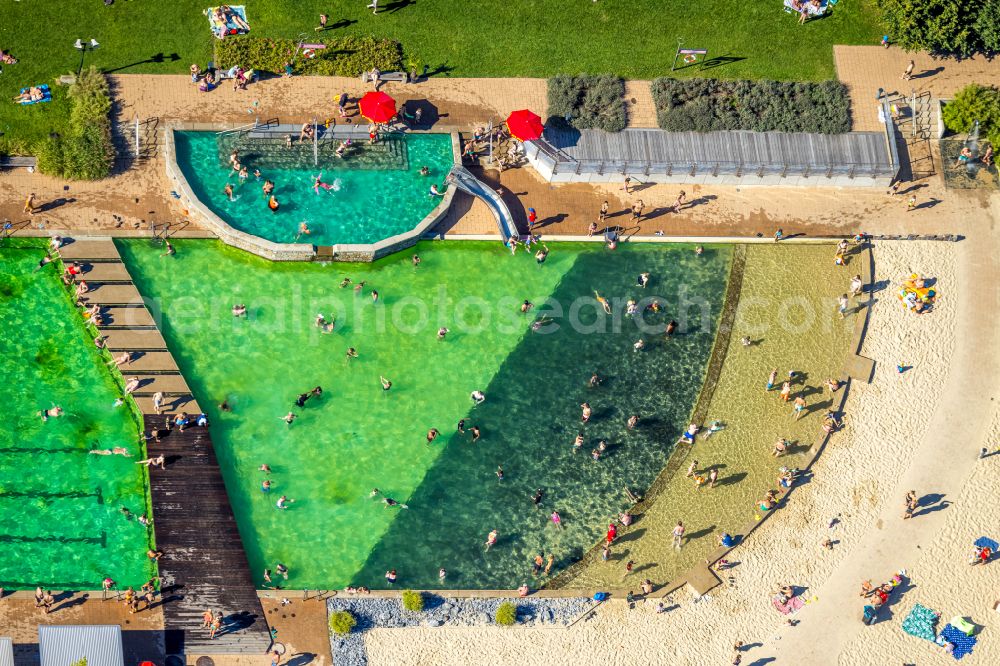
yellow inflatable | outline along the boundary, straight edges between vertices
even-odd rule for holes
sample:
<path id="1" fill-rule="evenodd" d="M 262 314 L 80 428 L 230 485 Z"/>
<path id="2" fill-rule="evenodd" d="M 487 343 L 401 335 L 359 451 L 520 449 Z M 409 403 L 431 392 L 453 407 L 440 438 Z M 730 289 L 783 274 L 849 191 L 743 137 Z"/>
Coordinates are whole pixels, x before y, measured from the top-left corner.
<path id="1" fill-rule="evenodd" d="M 926 281 L 916 274 L 911 274 L 908 279 L 903 282 L 897 296 L 907 309 L 919 313 L 936 300 L 936 291 L 926 285 Z"/>

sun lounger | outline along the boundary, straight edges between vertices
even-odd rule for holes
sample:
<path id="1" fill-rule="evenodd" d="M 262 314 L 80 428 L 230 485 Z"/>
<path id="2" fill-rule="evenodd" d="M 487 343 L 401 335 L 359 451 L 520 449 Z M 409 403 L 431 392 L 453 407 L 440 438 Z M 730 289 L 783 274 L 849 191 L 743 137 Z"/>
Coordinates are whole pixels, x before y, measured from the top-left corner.
<path id="1" fill-rule="evenodd" d="M 30 105 L 47 102 L 50 102 L 52 98 L 50 89 L 47 84 L 36 86 L 42 91 L 43 97 L 37 100 L 23 101 L 16 102 L 19 104 L 24 105 Z M 20 89 L 20 93 L 23 94 L 30 90 L 30 86 Z"/>
<path id="2" fill-rule="evenodd" d="M 246 34 L 250 29 L 244 28 L 231 19 L 231 18 L 224 24 L 216 20 L 214 13 L 217 7 L 210 7 L 204 12 L 208 17 L 212 32 L 219 40 L 229 35 Z M 245 6 L 240 5 L 229 6 L 230 10 L 241 18 L 249 26 L 246 16 Z"/>

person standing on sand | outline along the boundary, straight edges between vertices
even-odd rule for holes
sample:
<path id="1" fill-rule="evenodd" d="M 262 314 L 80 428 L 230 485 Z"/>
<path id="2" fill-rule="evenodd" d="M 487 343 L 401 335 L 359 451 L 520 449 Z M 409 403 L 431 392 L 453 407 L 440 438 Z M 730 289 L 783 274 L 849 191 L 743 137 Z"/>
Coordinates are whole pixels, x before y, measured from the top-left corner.
<path id="1" fill-rule="evenodd" d="M 623 188 L 621 188 L 625 191 L 626 195 L 630 194 L 630 190 L 631 178 L 627 176 L 626 176 L 624 180 Z"/>
<path id="2" fill-rule="evenodd" d="M 623 575 L 623 580 L 629 575 L 633 572 L 634 564 L 635 564 L 633 560 L 628 560 L 625 566 L 625 571 Z"/>
<path id="3" fill-rule="evenodd" d="M 778 368 L 774 368 L 771 372 L 768 379 L 766 387 L 766 391 L 773 390 L 776 380 L 778 372 Z"/>
<path id="4" fill-rule="evenodd" d="M 632 216 L 631 220 L 637 223 L 640 221 L 644 207 L 644 202 L 640 199 L 631 207 Z"/>
<path id="5" fill-rule="evenodd" d="M 681 549 L 685 530 L 682 521 L 678 521 L 672 532 L 672 544 L 675 549 Z"/>
<path id="6" fill-rule="evenodd" d="M 916 209 L 916 195 L 911 195 L 907 200 L 907 212 L 910 212 Z"/>
<path id="7" fill-rule="evenodd" d="M 24 205 L 23 212 L 30 215 L 34 215 L 36 210 L 35 201 L 35 193 L 31 192 L 26 199 Z"/>
<path id="8" fill-rule="evenodd" d="M 904 72 L 901 77 L 902 80 L 909 80 L 912 78 L 912 74 L 915 67 L 915 61 L 911 59 L 908 64 Z"/>
<path id="9" fill-rule="evenodd" d="M 698 466 L 698 461 L 693 459 L 687 470 L 686 477 L 691 478 Z"/>
<path id="10" fill-rule="evenodd" d="M 795 420 L 799 420 L 804 414 L 806 405 L 806 401 L 803 396 L 800 395 L 795 398 L 794 404 L 794 408 Z"/>
<path id="11" fill-rule="evenodd" d="M 599 214 L 598 222 L 603 224 L 606 220 L 609 208 L 609 203 L 606 199 L 602 204 Z"/>
<path id="12" fill-rule="evenodd" d="M 673 206 L 673 213 L 679 213 L 683 206 L 686 201 L 686 194 L 684 190 L 681 190 L 678 195 Z"/>
<path id="13" fill-rule="evenodd" d="M 789 400 L 790 396 L 791 384 L 787 381 L 783 382 L 780 394 L 781 399 L 786 402 Z"/>
<path id="14" fill-rule="evenodd" d="M 906 494 L 904 501 L 904 510 L 903 519 L 907 519 L 911 518 L 918 505 L 917 495 L 913 489 Z"/>
<path id="15" fill-rule="evenodd" d="M 546 563 L 544 569 L 544 575 L 549 575 L 551 571 L 554 564 L 554 554 L 550 553 L 547 558 Z"/>

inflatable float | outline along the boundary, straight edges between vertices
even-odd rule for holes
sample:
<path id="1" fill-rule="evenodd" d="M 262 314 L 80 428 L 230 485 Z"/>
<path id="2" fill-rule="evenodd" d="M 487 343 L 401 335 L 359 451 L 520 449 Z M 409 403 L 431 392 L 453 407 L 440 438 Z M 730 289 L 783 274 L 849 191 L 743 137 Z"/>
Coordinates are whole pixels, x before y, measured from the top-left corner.
<path id="1" fill-rule="evenodd" d="M 925 280 L 916 274 L 911 274 L 908 279 L 903 282 L 901 287 L 897 294 L 899 299 L 908 310 L 918 313 L 925 311 L 930 308 L 936 299 L 936 294 L 935 290 L 925 285 Z"/>

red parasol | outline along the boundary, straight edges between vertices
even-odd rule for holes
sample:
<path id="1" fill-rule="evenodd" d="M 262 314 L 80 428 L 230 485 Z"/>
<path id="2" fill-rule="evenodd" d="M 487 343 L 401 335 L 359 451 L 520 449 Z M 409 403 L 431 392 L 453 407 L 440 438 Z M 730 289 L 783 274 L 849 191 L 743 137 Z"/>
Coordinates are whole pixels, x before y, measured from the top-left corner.
<path id="1" fill-rule="evenodd" d="M 361 115 L 371 122 L 378 123 L 387 123 L 396 115 L 395 100 L 384 92 L 368 92 L 359 100 L 359 107 Z"/>
<path id="2" fill-rule="evenodd" d="M 539 139 L 542 135 L 544 129 L 540 116 L 526 109 L 512 112 L 507 119 L 506 123 L 511 135 L 522 141 L 527 141 Z"/>

